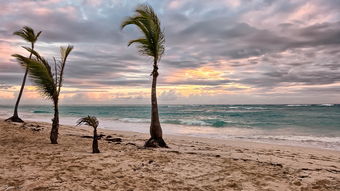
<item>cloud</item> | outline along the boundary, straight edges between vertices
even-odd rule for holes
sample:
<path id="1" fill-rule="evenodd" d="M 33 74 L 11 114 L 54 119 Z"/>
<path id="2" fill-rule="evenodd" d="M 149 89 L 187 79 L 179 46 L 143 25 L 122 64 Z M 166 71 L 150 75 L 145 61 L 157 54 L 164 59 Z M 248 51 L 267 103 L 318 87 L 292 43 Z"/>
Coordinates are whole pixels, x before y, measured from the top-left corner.
<path id="1" fill-rule="evenodd" d="M 166 51 L 160 63 L 158 86 L 163 91 L 160 95 L 163 101 L 178 102 L 185 100 L 200 101 L 202 89 L 219 94 L 245 93 L 240 99 L 256 102 L 256 97 L 250 96 L 251 93 L 266 97 L 268 93 L 280 91 L 272 102 L 279 101 L 280 96 L 284 96 L 284 92 L 295 92 L 297 97 L 301 97 L 300 93 L 306 93 L 325 85 L 333 85 L 339 83 L 340 63 L 340 3 L 332 0 L 298 0 L 294 1 L 278 0 L 262 0 L 258 1 L 238 0 L 212 0 L 208 2 L 204 0 L 163 0 L 161 1 L 148 1 L 159 15 L 166 37 Z M 10 55 L 16 53 L 27 54 L 21 47 L 30 45 L 11 33 L 28 24 L 38 31 L 44 31 L 34 47 L 51 62 L 53 56 L 58 57 L 60 45 L 74 44 L 75 48 L 71 54 L 66 67 L 64 84 L 66 88 L 73 88 L 81 93 L 77 96 L 69 93 L 69 101 L 95 99 L 84 92 L 98 90 L 106 92 L 123 87 L 130 91 L 135 87 L 135 95 L 139 92 L 138 88 L 149 88 L 151 81 L 149 75 L 152 69 L 152 59 L 139 55 L 136 46 L 127 47 L 128 41 L 141 35 L 136 27 L 130 26 L 121 31 L 120 22 L 132 13 L 138 2 L 124 1 L 95 1 L 89 0 L 79 1 L 41 0 L 27 1 L 15 0 L 2 2 L 2 10 L 0 14 L 0 81 L 3 87 L 19 87 L 24 72 Z M 135 101 L 140 102 L 149 100 L 133 95 L 125 95 L 114 98 L 120 103 Z M 209 68 L 219 72 L 217 76 L 209 76 L 209 70 L 200 70 L 204 68 Z M 292 91 L 292 88 L 304 86 L 301 91 Z M 246 88 L 231 87 L 225 88 L 233 84 Z M 106 102 L 113 102 L 112 98 L 107 98 Z M 201 72 L 201 75 L 194 75 L 195 71 Z M 333 96 L 338 89 L 334 87 Z M 326 92 L 332 92 L 331 86 Z M 213 98 L 206 96 L 206 101 Z M 229 99 L 236 101 L 236 96 Z M 181 88 L 175 91 L 172 87 Z M 227 103 L 227 99 L 220 99 Z"/>

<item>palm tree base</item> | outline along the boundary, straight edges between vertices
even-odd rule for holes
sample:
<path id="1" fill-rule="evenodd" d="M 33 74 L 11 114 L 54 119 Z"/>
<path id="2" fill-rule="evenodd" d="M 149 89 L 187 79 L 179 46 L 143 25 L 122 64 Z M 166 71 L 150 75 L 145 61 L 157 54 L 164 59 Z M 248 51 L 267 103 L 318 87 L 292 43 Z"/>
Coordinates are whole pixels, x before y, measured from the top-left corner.
<path id="1" fill-rule="evenodd" d="M 163 139 L 164 138 L 150 138 L 144 145 L 144 147 L 148 147 L 157 148 L 161 147 L 162 148 L 169 148 Z"/>
<path id="2" fill-rule="evenodd" d="M 24 123 L 24 121 L 20 118 L 17 116 L 13 116 L 5 120 L 7 122 L 13 122 Z"/>

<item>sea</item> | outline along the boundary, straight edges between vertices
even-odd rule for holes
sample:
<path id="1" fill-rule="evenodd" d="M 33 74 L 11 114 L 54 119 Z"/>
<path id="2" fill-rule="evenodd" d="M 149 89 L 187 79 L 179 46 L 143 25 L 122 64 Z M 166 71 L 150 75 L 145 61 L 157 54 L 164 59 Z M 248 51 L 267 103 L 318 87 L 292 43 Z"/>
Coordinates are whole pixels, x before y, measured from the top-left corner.
<path id="1" fill-rule="evenodd" d="M 284 104 L 282 105 L 159 105 L 159 113 L 164 139 L 168 135 L 177 135 L 217 139 L 224 140 L 241 140 L 255 142 L 320 148 L 340 151 L 340 104 Z M 100 122 L 99 128 L 124 131 L 130 131 L 144 133 L 149 133 L 151 107 L 148 105 L 100 105 L 82 106 L 60 105 L 60 123 L 66 125 L 76 125 L 76 121 L 80 118 L 89 115 L 96 116 Z M 53 117 L 53 107 L 44 105 L 27 105 L 19 107 L 20 116 L 23 120 L 34 121 L 50 122 Z M 13 111 L 13 106 L 0 105 L 0 118 L 5 118 L 10 117 Z"/>

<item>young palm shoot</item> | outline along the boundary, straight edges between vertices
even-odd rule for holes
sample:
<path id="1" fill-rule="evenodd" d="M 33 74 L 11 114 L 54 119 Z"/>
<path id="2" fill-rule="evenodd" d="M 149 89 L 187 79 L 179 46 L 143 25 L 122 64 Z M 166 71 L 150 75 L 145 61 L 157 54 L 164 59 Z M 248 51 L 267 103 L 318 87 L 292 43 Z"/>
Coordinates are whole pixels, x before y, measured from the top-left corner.
<path id="1" fill-rule="evenodd" d="M 72 50 L 74 46 L 60 47 L 61 60 L 57 62 L 54 58 L 54 73 L 52 73 L 52 69 L 48 62 L 44 58 L 40 56 L 40 54 L 31 48 L 25 47 L 24 48 L 33 54 L 36 58 L 28 58 L 18 54 L 11 55 L 16 58 L 19 63 L 28 70 L 28 73 L 31 79 L 37 86 L 41 93 L 47 98 L 53 101 L 54 107 L 54 117 L 52 120 L 52 127 L 50 135 L 50 140 L 52 144 L 58 144 L 59 117 L 59 109 L 58 105 L 59 101 L 59 97 L 62 85 L 64 71 L 66 63 L 67 58 Z"/>
<path id="2" fill-rule="evenodd" d="M 92 147 L 93 153 L 100 153 L 100 151 L 98 147 L 98 141 L 97 128 L 99 124 L 99 122 L 95 116 L 89 116 L 82 118 L 78 120 L 77 125 L 81 125 L 82 124 L 93 127 L 94 130 L 93 135 L 93 142 Z"/>
<path id="3" fill-rule="evenodd" d="M 160 23 L 158 17 L 152 8 L 148 5 L 139 5 L 135 11 L 135 15 L 124 20 L 121 25 L 121 30 L 128 25 L 134 25 L 139 28 L 143 35 L 142 37 L 129 41 L 128 46 L 135 43 L 138 44 L 138 48 L 141 55 L 149 56 L 153 58 L 153 70 L 151 74 L 153 78 L 152 82 L 151 97 L 151 102 L 152 106 L 151 113 L 151 119 L 150 132 L 151 138 L 145 143 L 145 147 L 167 147 L 167 146 L 162 137 L 162 129 L 160 123 L 158 110 L 156 88 L 157 78 L 159 74 L 158 71 L 158 64 L 164 52 L 164 47 L 165 39 L 163 31 L 161 30 Z"/>
<path id="4" fill-rule="evenodd" d="M 27 26 L 26 26 L 21 29 L 13 33 L 13 34 L 21 37 L 26 41 L 30 43 L 31 43 L 31 47 L 32 51 L 34 49 L 34 45 L 41 33 L 41 31 L 36 34 L 35 33 L 33 29 Z M 5 121 L 20 122 L 20 123 L 25 122 L 19 117 L 18 112 L 18 108 L 22 95 L 25 85 L 28 72 L 28 68 L 26 68 L 24 76 L 20 90 L 15 104 L 13 116 L 7 119 Z M 29 58 L 33 57 L 32 56 L 32 53 L 30 53 Z"/>

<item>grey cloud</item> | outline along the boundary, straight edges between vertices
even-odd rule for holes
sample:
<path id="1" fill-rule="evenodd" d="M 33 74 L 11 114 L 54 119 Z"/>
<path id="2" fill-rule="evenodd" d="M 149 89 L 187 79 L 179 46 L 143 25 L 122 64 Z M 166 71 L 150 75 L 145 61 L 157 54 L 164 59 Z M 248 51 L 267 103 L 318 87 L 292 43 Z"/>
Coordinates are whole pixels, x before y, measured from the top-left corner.
<path id="1" fill-rule="evenodd" d="M 338 1 L 326 0 L 296 1 L 274 0 L 253 1 L 242 0 L 240 7 L 227 6 L 216 0 L 209 1 L 209 6 L 206 0 L 188 1 L 181 1 L 182 6 L 172 9 L 168 7 L 169 1 L 149 1 L 159 15 L 166 34 L 166 52 L 160 63 L 160 72 L 162 76 L 171 76 L 176 69 L 192 68 L 207 66 L 220 66 L 218 60 L 235 60 L 227 66 L 235 70 L 232 74 L 225 75 L 228 80 L 203 80 L 199 79 L 185 80 L 172 83 L 166 82 L 160 77 L 159 85 L 205 85 L 212 87 L 234 82 L 266 89 L 283 86 L 282 84 L 326 85 L 339 82 L 340 64 L 340 16 L 339 11 L 340 5 Z M 72 7 L 77 11 L 74 18 L 57 11 L 58 6 L 48 4 L 48 1 L 39 1 L 38 6 L 50 9 L 52 13 L 44 18 L 36 13 L 20 11 L 19 13 L 4 15 L 0 18 L 0 41 L 19 39 L 11 33 L 25 25 L 31 25 L 34 29 L 43 31 L 42 35 L 37 44 L 37 50 L 49 59 L 58 55 L 58 44 L 70 43 L 76 46 L 71 54 L 65 75 L 65 86 L 83 88 L 102 88 L 106 86 L 150 86 L 149 74 L 151 69 L 150 58 L 145 58 L 139 55 L 135 46 L 127 47 L 128 40 L 140 37 L 139 31 L 134 27 L 128 27 L 121 31 L 119 25 L 123 18 L 132 14 L 136 3 L 129 1 L 104 1 L 95 8 L 85 1 L 58 5 L 62 7 L 66 5 Z M 319 15 L 311 15 L 311 19 L 326 13 L 332 16 L 328 22 L 313 24 L 309 24 L 309 20 L 288 22 L 285 18 L 307 3 L 316 4 L 320 10 Z M 13 60 L 7 61 L 1 60 L 0 67 L 1 82 L 7 85 L 20 84 L 23 73 Z M 254 18 L 258 23 L 267 21 L 273 16 L 275 24 L 271 23 L 267 26 L 253 24 L 240 19 L 250 12 L 268 12 L 269 15 L 264 14 Z M 16 47 L 25 43 L 15 43 Z M 134 78 L 130 76 L 139 76 Z"/>

